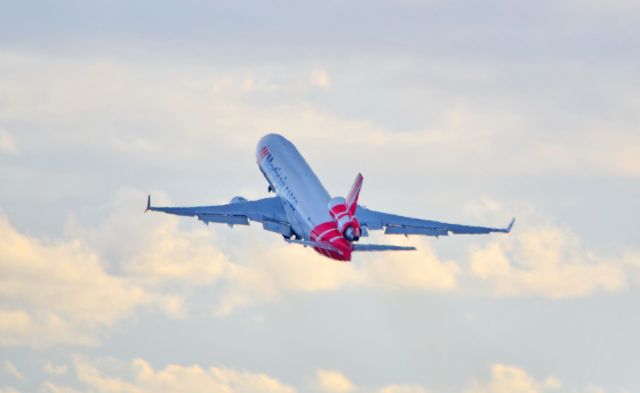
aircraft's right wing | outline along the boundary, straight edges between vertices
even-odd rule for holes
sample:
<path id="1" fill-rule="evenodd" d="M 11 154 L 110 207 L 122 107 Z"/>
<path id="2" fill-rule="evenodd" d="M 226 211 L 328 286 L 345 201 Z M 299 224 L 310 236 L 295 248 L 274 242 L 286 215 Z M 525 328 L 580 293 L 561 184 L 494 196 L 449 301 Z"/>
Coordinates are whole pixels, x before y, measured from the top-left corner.
<path id="1" fill-rule="evenodd" d="M 451 233 L 456 234 L 485 234 L 495 232 L 509 233 L 515 221 L 514 218 L 506 228 L 496 228 L 445 223 L 441 222 L 407 217 L 371 210 L 358 205 L 356 216 L 362 226 L 364 226 L 369 230 L 377 230 L 384 229 L 386 234 L 401 234 L 408 235 L 413 234 L 431 236 L 447 236 Z"/>
<path id="2" fill-rule="evenodd" d="M 150 195 L 147 201 L 147 207 L 145 211 L 157 211 L 175 215 L 196 217 L 200 220 L 207 224 L 211 222 L 218 223 L 225 223 L 229 225 L 249 225 L 249 220 L 254 221 L 261 222 L 265 230 L 280 233 L 286 236 L 292 236 L 292 231 L 291 226 L 287 218 L 281 199 L 278 197 L 266 198 L 254 201 L 248 201 L 243 198 L 226 205 L 208 206 L 184 207 L 159 207 L 151 206 Z"/>

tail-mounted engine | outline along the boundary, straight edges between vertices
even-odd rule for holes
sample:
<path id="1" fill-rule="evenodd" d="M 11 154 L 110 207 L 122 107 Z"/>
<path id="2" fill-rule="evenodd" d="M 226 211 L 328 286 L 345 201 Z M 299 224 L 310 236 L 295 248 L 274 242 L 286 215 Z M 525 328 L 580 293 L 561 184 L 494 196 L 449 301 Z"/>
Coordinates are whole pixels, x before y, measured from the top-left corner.
<path id="1" fill-rule="evenodd" d="M 346 239 L 350 241 L 355 241 L 359 240 L 361 233 L 361 229 L 360 224 L 355 215 L 357 208 L 357 203 L 363 180 L 362 174 L 358 174 L 352 187 L 346 199 L 342 197 L 338 197 L 334 198 L 330 201 L 328 206 L 331 216 L 337 224 L 339 230 Z"/>

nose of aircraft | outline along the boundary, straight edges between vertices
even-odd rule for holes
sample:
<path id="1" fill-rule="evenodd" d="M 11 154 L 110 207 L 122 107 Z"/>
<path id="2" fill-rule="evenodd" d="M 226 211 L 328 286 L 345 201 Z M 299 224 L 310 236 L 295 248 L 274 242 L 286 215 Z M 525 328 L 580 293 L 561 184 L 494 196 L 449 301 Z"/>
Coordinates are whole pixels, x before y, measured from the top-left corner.
<path id="1" fill-rule="evenodd" d="M 283 136 L 275 133 L 271 133 L 263 136 L 258 142 L 256 148 L 256 158 L 259 163 L 269 150 L 269 146 L 273 147 L 280 146 L 281 143 L 287 140 Z"/>

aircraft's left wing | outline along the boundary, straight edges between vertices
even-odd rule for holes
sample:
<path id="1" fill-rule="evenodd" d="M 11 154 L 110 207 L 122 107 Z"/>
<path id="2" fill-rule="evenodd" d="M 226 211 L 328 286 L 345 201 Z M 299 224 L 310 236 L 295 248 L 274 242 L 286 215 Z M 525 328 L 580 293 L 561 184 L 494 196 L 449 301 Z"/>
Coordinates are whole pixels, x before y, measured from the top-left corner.
<path id="1" fill-rule="evenodd" d="M 384 229 L 386 234 L 393 234 L 437 236 L 447 236 L 451 233 L 456 234 L 485 234 L 495 232 L 509 233 L 515 221 L 514 218 L 506 228 L 496 228 L 453 224 L 407 217 L 375 211 L 359 206 L 356 212 L 356 217 L 359 221 L 361 225 L 365 226 L 369 230 L 377 230 Z"/>
<path id="2" fill-rule="evenodd" d="M 200 220 L 207 224 L 211 222 L 216 223 L 225 223 L 229 225 L 249 225 L 249 220 L 262 223 L 264 229 L 270 231 L 280 233 L 288 237 L 292 235 L 292 231 L 291 226 L 287 218 L 281 199 L 278 197 L 266 198 L 254 201 L 248 201 L 243 198 L 230 204 L 213 206 L 179 207 L 159 207 L 151 206 L 150 195 L 147 201 L 147 207 L 145 211 L 157 211 L 175 215 L 196 217 Z"/>

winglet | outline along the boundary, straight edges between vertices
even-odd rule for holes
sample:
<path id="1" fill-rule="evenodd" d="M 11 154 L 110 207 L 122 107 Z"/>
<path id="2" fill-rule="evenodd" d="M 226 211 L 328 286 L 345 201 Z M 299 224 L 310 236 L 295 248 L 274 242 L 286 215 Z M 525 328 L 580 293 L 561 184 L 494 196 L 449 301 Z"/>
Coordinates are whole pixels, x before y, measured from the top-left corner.
<path id="1" fill-rule="evenodd" d="M 146 207 L 145 212 L 149 211 L 151 208 L 151 202 L 150 195 L 148 195 L 147 203 Z"/>
<path id="2" fill-rule="evenodd" d="M 515 216 L 511 221 L 509 225 L 508 226 L 505 231 L 506 233 L 510 233 L 513 226 L 515 222 Z"/>

